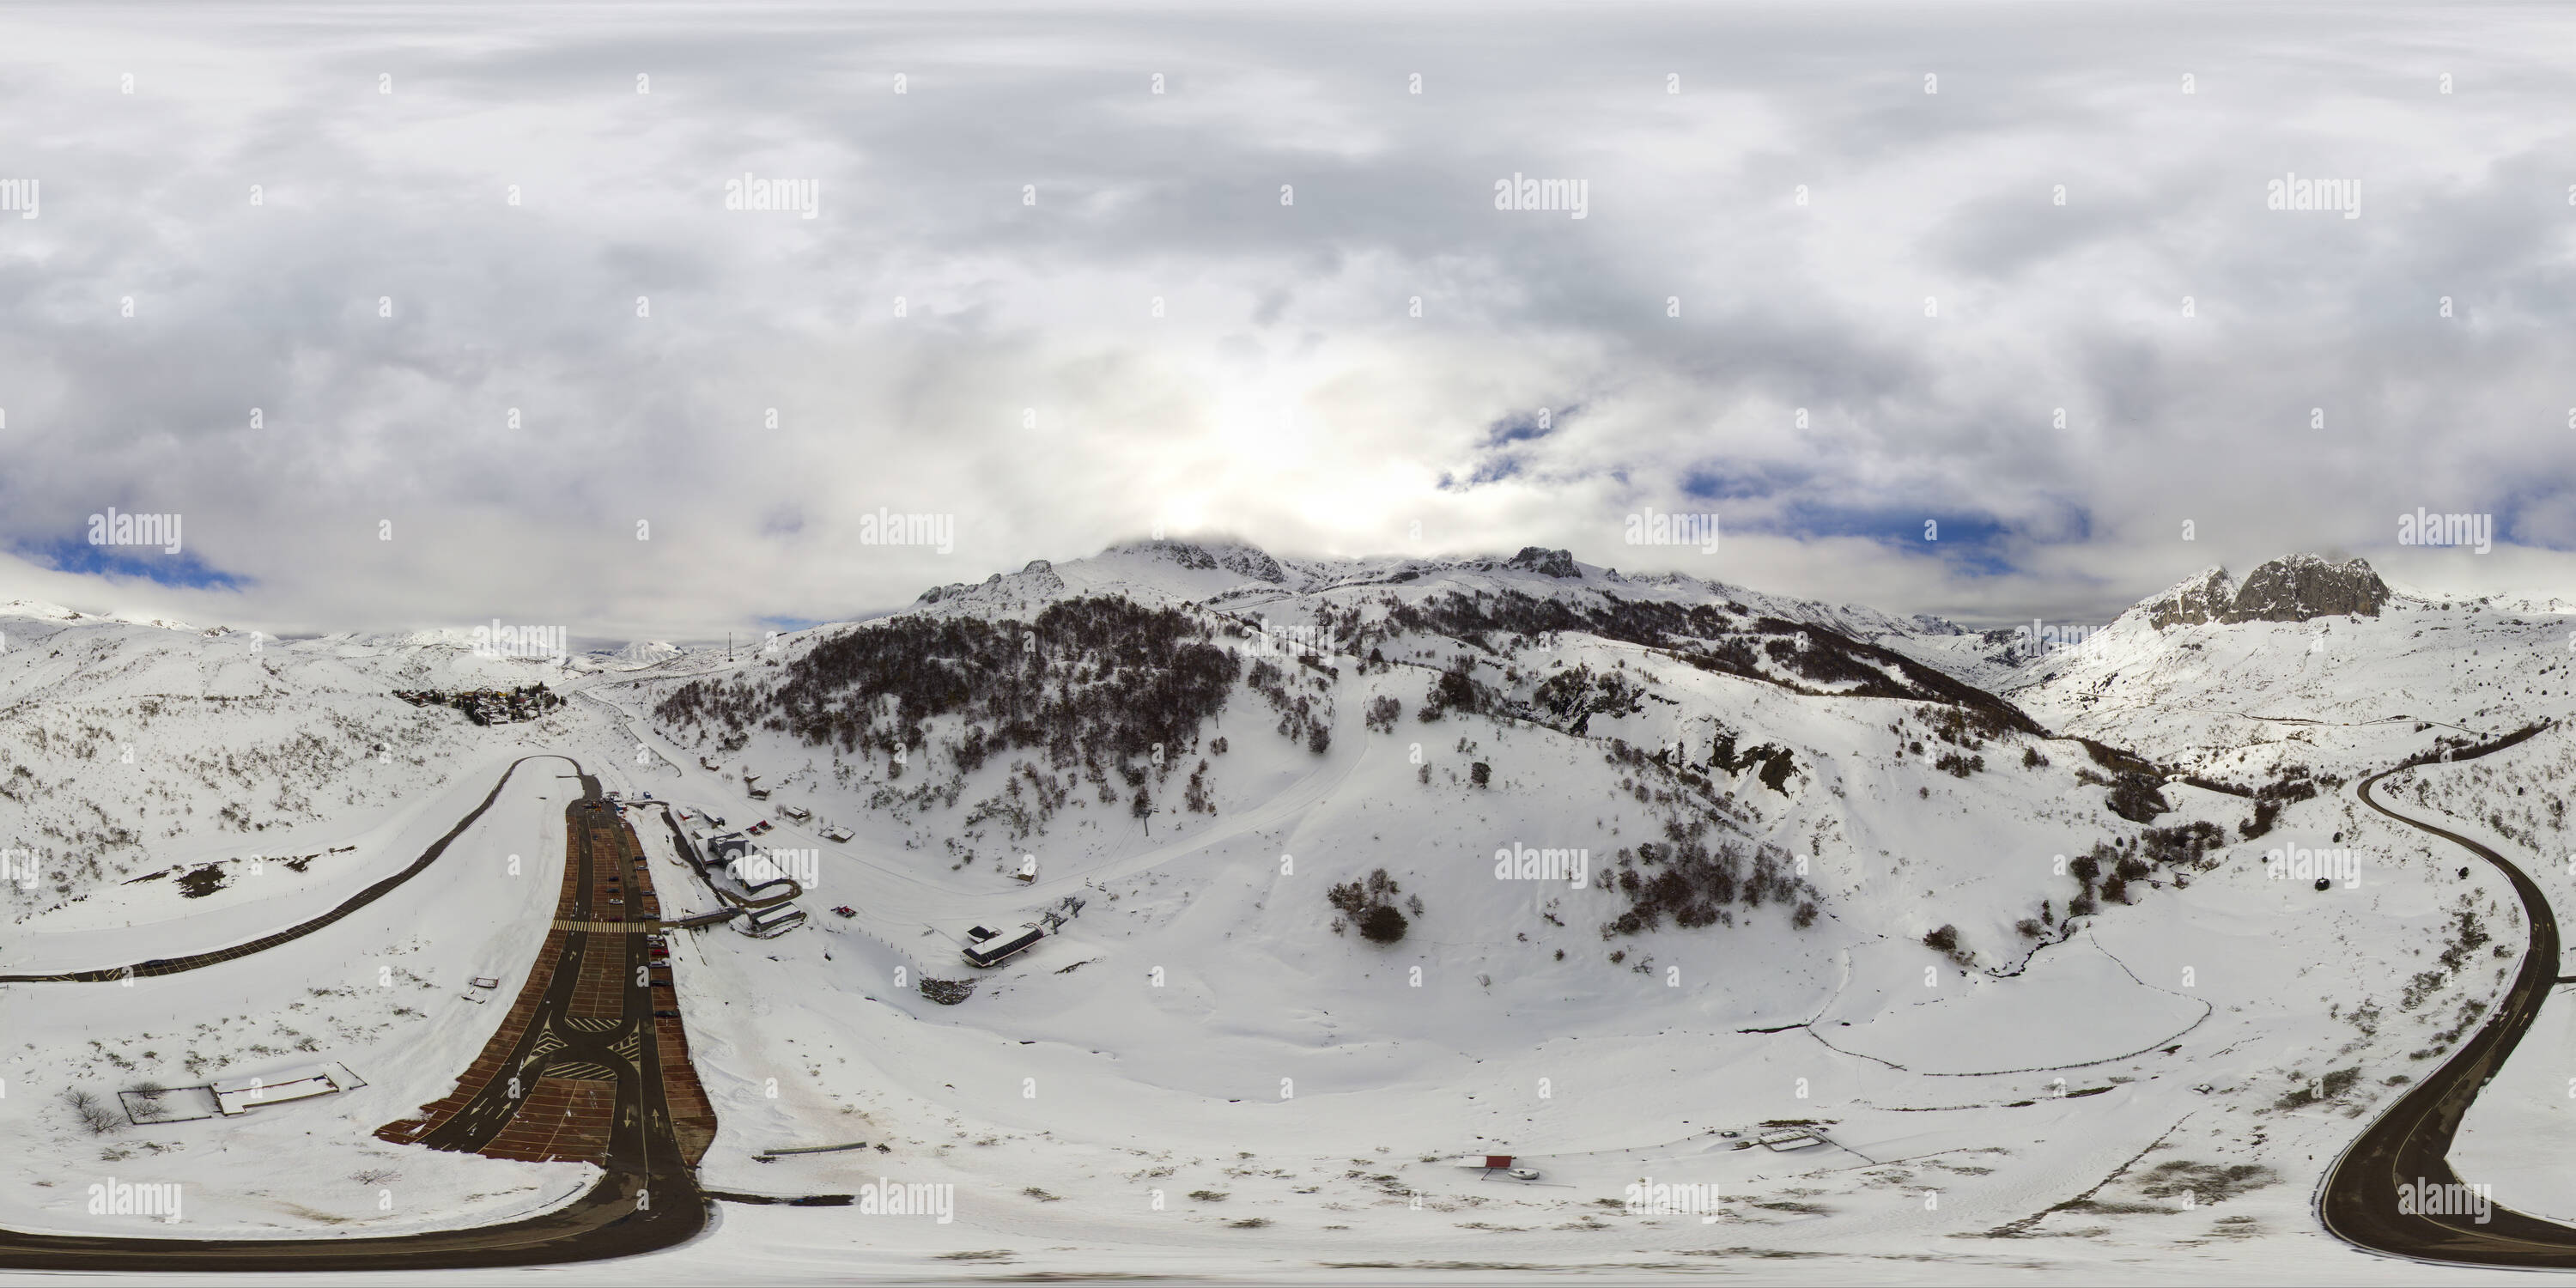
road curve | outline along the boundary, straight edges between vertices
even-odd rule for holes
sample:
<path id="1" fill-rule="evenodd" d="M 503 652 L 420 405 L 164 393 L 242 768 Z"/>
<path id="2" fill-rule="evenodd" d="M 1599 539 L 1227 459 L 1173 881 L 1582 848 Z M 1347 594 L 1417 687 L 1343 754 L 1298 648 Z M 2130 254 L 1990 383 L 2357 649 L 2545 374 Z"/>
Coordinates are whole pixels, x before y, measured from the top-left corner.
<path id="1" fill-rule="evenodd" d="M 489 809 L 519 766 L 532 759 L 555 758 L 573 764 L 576 775 L 582 772 L 577 760 L 555 753 L 538 753 L 513 761 L 483 801 L 428 847 L 407 867 L 370 885 L 318 917 L 248 942 L 206 952 L 123 966 L 38 974 L 0 974 L 0 983 L 107 982 L 177 973 L 235 960 L 311 934 L 363 908 L 422 872 L 443 854 L 450 843 Z"/>
<path id="2" fill-rule="evenodd" d="M 524 1219 L 488 1226 L 400 1235 L 274 1239 L 169 1239 L 125 1236 L 40 1234 L 0 1229 L 0 1271 L 113 1271 L 167 1274 L 219 1271 L 264 1273 L 488 1268 L 568 1263 L 637 1255 L 684 1243 L 706 1229 L 711 1208 L 675 1136 L 653 1041 L 638 1043 L 631 1076 L 621 1076 L 604 1174 L 591 1190 L 564 1207 Z M 575 995 L 582 956 L 593 949 L 623 953 L 627 965 L 641 965 L 645 950 L 640 940 L 622 934 L 599 946 L 586 934 L 567 934 L 549 997 L 557 1011 Z M 490 797 L 403 873 L 379 883 L 323 918 L 282 934 L 290 938 L 319 928 L 376 898 L 432 861 L 494 799 Z M 571 835 L 580 811 L 602 805 L 598 784 L 573 761 L 584 795 L 567 806 L 567 863 L 580 862 L 576 885 L 587 898 L 594 856 Z M 651 1025 L 652 998 L 639 969 L 634 983 L 619 990 L 627 1029 Z M 466 1122 L 448 1147 L 471 1147 L 500 1125 Z M 240 955 L 237 948 L 204 957 Z"/>
<path id="3" fill-rule="evenodd" d="M 2389 1108 L 2338 1158 L 2319 1189 L 2319 1218 L 2329 1233 L 2367 1250 L 2419 1260 L 2469 1266 L 2576 1269 L 2576 1229 L 2493 1205 L 2485 1223 L 2470 1215 L 2425 1215 L 2399 1212 L 2400 1186 L 2460 1184 L 2447 1158 L 2461 1123 L 2480 1090 L 2496 1075 L 2535 1020 L 2560 970 L 2560 939 L 2553 913 L 2543 892 L 2526 874 L 2487 846 L 2454 832 L 2398 813 L 2377 802 L 2369 788 L 2380 779 L 2415 765 L 2369 775 L 2356 787 L 2360 800 L 2384 816 L 2463 846 L 2503 872 L 2524 904 L 2531 936 L 2521 969 L 2493 1015 L 2444 1065 Z M 2471 759 L 2519 742 L 2529 732 L 2456 758 Z"/>

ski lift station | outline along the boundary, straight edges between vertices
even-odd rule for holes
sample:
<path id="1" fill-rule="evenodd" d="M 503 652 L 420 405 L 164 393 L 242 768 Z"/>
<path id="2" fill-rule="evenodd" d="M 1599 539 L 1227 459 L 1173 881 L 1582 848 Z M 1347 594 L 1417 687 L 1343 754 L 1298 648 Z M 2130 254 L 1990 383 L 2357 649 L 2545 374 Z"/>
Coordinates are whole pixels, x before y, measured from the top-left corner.
<path id="1" fill-rule="evenodd" d="M 962 954 L 964 960 L 977 967 L 994 966 L 1028 949 L 1050 934 L 1059 932 L 1064 922 L 1077 915 L 1085 905 L 1085 900 L 1075 896 L 1067 896 L 1037 921 L 1026 923 L 1016 932 L 997 931 L 980 925 L 970 928 Z"/>

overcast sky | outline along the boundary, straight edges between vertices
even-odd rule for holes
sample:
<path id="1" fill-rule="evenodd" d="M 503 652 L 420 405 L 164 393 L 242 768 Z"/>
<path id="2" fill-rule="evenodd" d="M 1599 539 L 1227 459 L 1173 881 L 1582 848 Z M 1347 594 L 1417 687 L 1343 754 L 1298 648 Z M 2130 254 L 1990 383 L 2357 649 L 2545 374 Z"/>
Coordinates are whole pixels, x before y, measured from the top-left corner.
<path id="1" fill-rule="evenodd" d="M 1148 533 L 1224 530 L 1283 554 L 1465 553 L 1566 546 L 1586 561 L 1978 621 L 2095 620 L 2202 567 L 2304 550 L 2366 557 L 2403 585 L 2576 594 L 2576 330 L 2568 322 L 2576 211 L 2576 15 L 2544 8 L 2046 5 L 1423 6 L 1351 6 L 473 9 L 9 8 L 0 22 L 0 180 L 37 180 L 37 217 L 0 207 L 0 593 L 289 632 L 549 622 L 586 637 L 687 639 L 899 607 L 924 589 Z M 2493 514 L 2492 553 L 2399 546 L 2399 513 Z M 1624 519 L 1646 510 L 1719 516 L 1719 550 L 1625 545 Z M 91 545 L 91 515 L 178 514 L 183 548 Z M 954 516 L 948 551 L 867 543 L 878 511 Z M 1496 210 L 1498 179 L 1581 180 L 1585 211 Z M 810 181 L 814 212 L 727 210 L 727 180 Z M 2268 183 L 2297 174 L 2355 196 L 2359 212 L 2267 209 Z"/>

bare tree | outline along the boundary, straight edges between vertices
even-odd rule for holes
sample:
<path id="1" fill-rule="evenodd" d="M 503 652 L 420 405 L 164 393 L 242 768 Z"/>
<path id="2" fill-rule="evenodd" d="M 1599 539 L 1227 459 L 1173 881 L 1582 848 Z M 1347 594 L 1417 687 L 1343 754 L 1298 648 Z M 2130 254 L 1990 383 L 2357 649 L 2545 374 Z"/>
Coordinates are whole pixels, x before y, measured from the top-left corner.
<path id="1" fill-rule="evenodd" d="M 63 1099 L 72 1107 L 80 1121 L 94 1136 L 102 1136 L 120 1131 L 127 1125 L 123 1116 L 115 1110 L 108 1108 L 89 1092 L 75 1088 L 63 1092 Z"/>

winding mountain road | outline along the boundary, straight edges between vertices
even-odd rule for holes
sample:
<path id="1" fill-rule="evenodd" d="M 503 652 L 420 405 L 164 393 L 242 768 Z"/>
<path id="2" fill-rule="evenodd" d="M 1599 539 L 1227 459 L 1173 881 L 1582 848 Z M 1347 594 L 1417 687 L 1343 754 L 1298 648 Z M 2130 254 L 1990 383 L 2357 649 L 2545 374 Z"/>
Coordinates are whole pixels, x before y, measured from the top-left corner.
<path id="1" fill-rule="evenodd" d="M 2360 799 L 2383 816 L 2460 845 L 2503 871 L 2521 900 L 2530 924 L 2530 942 L 2519 973 L 2492 1016 L 2441 1068 L 2403 1096 L 2348 1147 L 2326 1176 L 2317 1200 L 2320 1219 L 2330 1233 L 2363 1249 L 2412 1259 L 2468 1266 L 2576 1269 L 2576 1229 L 2493 1205 L 2485 1222 L 2472 1215 L 2424 1215 L 2399 1211 L 2401 1187 L 2461 1184 L 2447 1159 L 2462 1121 L 2477 1095 L 2502 1067 L 2536 1018 L 2561 969 L 2559 931 L 2545 894 L 2527 875 L 2492 849 L 2450 830 L 2395 812 L 2377 801 L 2369 789 L 2381 779 L 2417 766 L 2405 766 L 2365 777 L 2356 788 Z M 2519 743 L 2536 729 L 2454 758 L 2471 759 Z"/>

